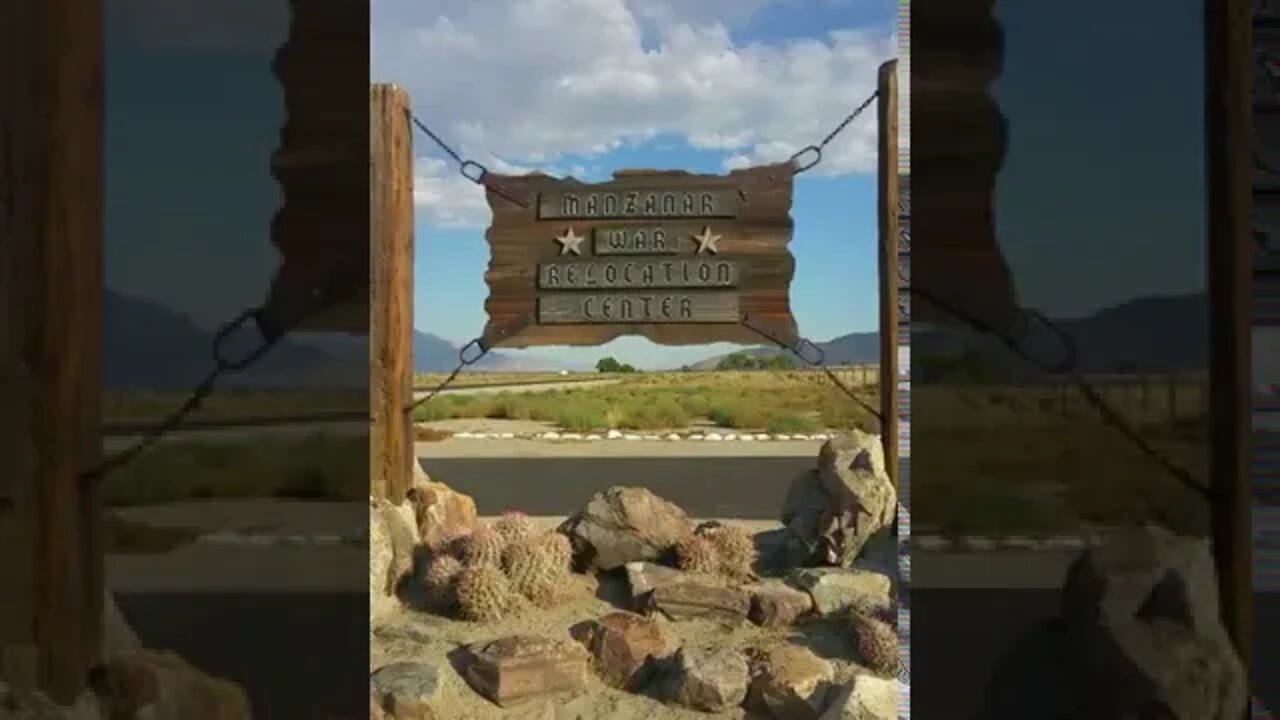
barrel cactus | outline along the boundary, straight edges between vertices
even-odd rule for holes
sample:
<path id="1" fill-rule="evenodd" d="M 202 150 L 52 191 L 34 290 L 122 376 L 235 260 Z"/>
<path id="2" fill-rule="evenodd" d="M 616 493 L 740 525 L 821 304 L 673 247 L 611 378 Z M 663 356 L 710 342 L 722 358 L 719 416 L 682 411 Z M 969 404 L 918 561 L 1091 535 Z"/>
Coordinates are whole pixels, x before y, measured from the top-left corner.
<path id="1" fill-rule="evenodd" d="M 457 606 L 460 614 L 464 619 L 481 622 L 490 622 L 500 620 L 510 615 L 518 606 L 518 598 L 515 594 L 508 579 L 495 564 L 478 564 L 465 567 L 458 576 L 456 586 Z"/>

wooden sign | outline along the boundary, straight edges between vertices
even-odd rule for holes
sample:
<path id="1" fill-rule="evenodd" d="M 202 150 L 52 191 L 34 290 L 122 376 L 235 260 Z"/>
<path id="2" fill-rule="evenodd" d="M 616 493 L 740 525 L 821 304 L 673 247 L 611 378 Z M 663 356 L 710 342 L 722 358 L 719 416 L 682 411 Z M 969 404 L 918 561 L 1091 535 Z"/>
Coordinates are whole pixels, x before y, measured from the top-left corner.
<path id="1" fill-rule="evenodd" d="M 620 171 L 608 182 L 592 184 L 537 173 L 523 176 L 490 176 L 489 203 L 495 218 L 486 235 L 493 253 L 486 279 L 489 288 L 487 337 L 500 336 L 505 347 L 600 344 L 623 335 L 641 335 L 659 344 L 680 345 L 725 342 L 760 344 L 765 340 L 742 320 L 785 340 L 796 338 L 796 325 L 788 302 L 795 262 L 788 249 L 793 225 L 790 214 L 794 173 L 789 163 L 739 170 L 725 175 L 696 175 L 679 171 Z"/>

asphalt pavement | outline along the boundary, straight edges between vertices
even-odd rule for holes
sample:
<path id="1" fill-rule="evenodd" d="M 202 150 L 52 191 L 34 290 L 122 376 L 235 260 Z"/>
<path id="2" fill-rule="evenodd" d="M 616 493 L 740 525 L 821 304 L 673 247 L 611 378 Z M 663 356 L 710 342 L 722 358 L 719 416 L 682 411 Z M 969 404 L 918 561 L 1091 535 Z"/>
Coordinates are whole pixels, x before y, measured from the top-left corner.
<path id="1" fill-rule="evenodd" d="M 707 457 L 579 458 L 425 458 L 419 460 L 429 475 L 474 498 L 480 515 L 495 515 L 514 509 L 531 515 L 552 516 L 568 515 L 578 509 L 595 493 L 617 485 L 643 486 L 681 507 L 693 517 L 730 517 L 754 520 L 776 520 L 792 478 L 815 465 L 812 457 L 774 457 L 718 458 Z"/>

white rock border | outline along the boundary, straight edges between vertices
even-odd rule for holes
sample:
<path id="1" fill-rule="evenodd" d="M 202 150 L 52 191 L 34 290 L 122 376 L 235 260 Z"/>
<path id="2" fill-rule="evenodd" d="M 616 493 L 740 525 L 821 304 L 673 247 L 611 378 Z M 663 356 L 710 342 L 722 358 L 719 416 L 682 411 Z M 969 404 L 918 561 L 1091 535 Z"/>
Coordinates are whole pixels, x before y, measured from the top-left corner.
<path id="1" fill-rule="evenodd" d="M 766 442 L 770 441 L 791 442 L 800 441 L 825 442 L 837 434 L 828 432 L 809 434 L 742 433 L 734 431 L 694 431 L 655 433 L 641 433 L 610 430 L 603 433 L 583 433 L 552 431 L 515 433 L 479 432 L 463 431 L 449 434 L 448 439 L 471 440 L 538 440 L 554 442 L 592 442 L 604 440 L 629 441 L 664 441 L 668 442 L 691 441 L 711 441 Z"/>

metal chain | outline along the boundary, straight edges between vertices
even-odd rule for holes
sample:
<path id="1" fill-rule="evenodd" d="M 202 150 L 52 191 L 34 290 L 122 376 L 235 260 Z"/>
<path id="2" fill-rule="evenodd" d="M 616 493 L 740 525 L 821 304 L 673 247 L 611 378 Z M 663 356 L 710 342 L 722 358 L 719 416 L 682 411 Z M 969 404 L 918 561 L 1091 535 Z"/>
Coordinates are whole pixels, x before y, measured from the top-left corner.
<path id="1" fill-rule="evenodd" d="M 411 413 L 437 396 L 453 383 L 465 368 L 476 364 L 488 354 L 492 349 L 514 337 L 534 322 L 532 315 L 524 315 L 505 325 L 493 326 L 460 348 L 458 354 L 458 364 L 443 381 L 405 408 L 405 413 Z M 474 351 L 474 356 L 468 355 Z"/>
<path id="2" fill-rule="evenodd" d="M 1185 468 L 1174 462 L 1147 442 L 1078 370 L 1077 349 L 1074 340 L 1056 324 L 1036 310 L 1021 309 L 1018 330 L 1007 335 L 990 324 L 960 309 L 925 290 L 913 285 L 908 291 L 981 333 L 997 339 L 1019 358 L 1046 374 L 1066 374 L 1086 400 L 1101 416 L 1105 424 L 1110 426 L 1181 484 L 1206 501 L 1211 499 L 1210 489 Z M 1053 332 L 1064 345 L 1064 359 L 1056 365 L 1043 363 L 1032 356 L 1022 345 L 1021 340 L 1025 337 L 1032 321 L 1039 323 Z"/>
<path id="3" fill-rule="evenodd" d="M 409 119 L 415 126 L 427 136 L 459 165 L 459 171 L 462 176 L 472 182 L 485 188 L 524 209 L 528 209 L 529 205 L 525 200 L 519 199 L 504 191 L 496 182 L 492 181 L 490 171 L 483 165 L 476 161 L 465 159 L 409 110 Z"/>
<path id="4" fill-rule="evenodd" d="M 180 427 L 190 415 L 201 407 L 225 376 L 241 372 L 253 366 L 269 353 L 294 327 L 287 327 L 278 332 L 264 333 L 262 320 L 267 314 L 267 306 L 258 306 L 244 311 L 220 328 L 214 336 L 211 349 L 215 367 L 192 389 L 185 401 L 162 421 L 140 436 L 137 441 L 125 449 L 108 457 L 96 466 L 82 473 L 80 477 L 82 482 L 94 482 L 130 463 Z M 260 342 L 254 349 L 238 358 L 229 358 L 225 351 L 225 345 L 230 337 L 251 322 L 259 327 Z M 322 297 L 306 312 L 293 320 L 297 323 L 350 299 L 356 291 L 349 291 L 335 296 Z"/>
<path id="5" fill-rule="evenodd" d="M 883 422 L 883 417 L 879 411 L 856 395 L 825 363 L 825 354 L 819 346 L 807 339 L 802 338 L 789 342 L 777 336 L 766 329 L 753 324 L 748 314 L 744 313 L 740 320 L 741 325 L 781 348 L 790 352 L 807 365 L 822 370 L 830 381 L 847 396 L 863 409 L 872 415 L 878 422 Z M 805 355 L 806 348 L 816 354 L 816 358 L 811 358 Z"/>
<path id="6" fill-rule="evenodd" d="M 826 136 L 822 141 L 815 145 L 809 145 L 793 154 L 789 161 L 795 166 L 794 174 L 799 174 L 805 172 L 820 163 L 823 158 L 823 151 L 829 143 L 835 139 L 848 125 L 871 105 L 878 97 L 880 91 L 876 90 L 868 97 Z M 813 153 L 813 159 L 809 162 L 801 163 L 800 158 L 807 153 Z"/>
<path id="7" fill-rule="evenodd" d="M 459 362 L 444 380 L 405 408 L 405 413 L 410 413 L 429 402 L 446 389 L 456 380 L 465 368 L 475 364 L 488 354 L 490 347 L 485 344 L 483 338 L 475 338 L 459 349 Z M 472 348 L 476 348 L 480 351 L 473 357 L 468 358 L 467 353 Z"/>

